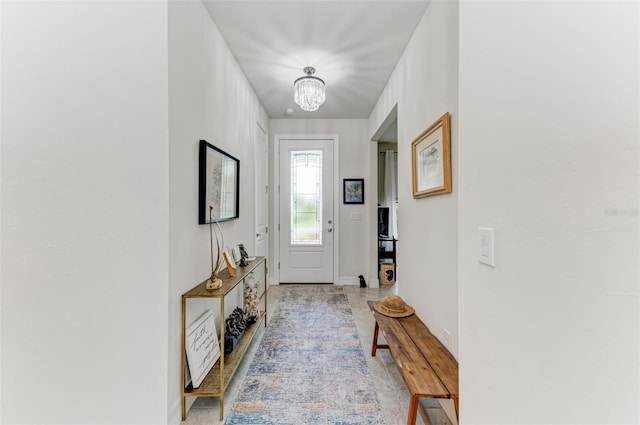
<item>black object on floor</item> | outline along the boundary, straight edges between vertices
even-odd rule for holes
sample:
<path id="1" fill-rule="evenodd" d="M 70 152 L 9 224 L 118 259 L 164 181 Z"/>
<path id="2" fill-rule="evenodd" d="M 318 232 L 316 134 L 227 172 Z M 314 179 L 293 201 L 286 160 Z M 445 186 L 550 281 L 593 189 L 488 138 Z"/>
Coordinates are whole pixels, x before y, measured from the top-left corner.
<path id="1" fill-rule="evenodd" d="M 366 282 L 363 275 L 359 275 L 358 277 L 360 282 L 360 288 L 364 288 L 367 287 Z"/>

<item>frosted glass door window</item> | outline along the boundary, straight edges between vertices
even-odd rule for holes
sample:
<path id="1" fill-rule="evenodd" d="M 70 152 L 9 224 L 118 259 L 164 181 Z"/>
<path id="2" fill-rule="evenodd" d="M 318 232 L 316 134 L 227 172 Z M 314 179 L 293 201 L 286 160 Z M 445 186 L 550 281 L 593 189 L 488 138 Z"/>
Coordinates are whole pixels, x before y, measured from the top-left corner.
<path id="1" fill-rule="evenodd" d="M 291 151 L 291 195 L 290 204 L 291 228 L 290 245 L 322 245 L 322 150 L 302 150 L 300 151 Z"/>

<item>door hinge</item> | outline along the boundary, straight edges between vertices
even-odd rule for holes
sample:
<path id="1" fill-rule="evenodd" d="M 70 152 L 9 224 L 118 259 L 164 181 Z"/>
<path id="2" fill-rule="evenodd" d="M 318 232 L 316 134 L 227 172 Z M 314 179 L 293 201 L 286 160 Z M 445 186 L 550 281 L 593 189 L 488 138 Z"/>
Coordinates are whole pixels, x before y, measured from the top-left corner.
<path id="1" fill-rule="evenodd" d="M 278 224 L 278 231 L 280 231 L 280 224 Z"/>
<path id="2" fill-rule="evenodd" d="M 280 269 L 280 262 L 278 262 L 278 269 Z"/>
<path id="3" fill-rule="evenodd" d="M 265 233 L 268 234 L 268 227 L 265 227 Z"/>
<path id="4" fill-rule="evenodd" d="M 268 185 L 265 185 L 265 193 L 268 193 Z"/>

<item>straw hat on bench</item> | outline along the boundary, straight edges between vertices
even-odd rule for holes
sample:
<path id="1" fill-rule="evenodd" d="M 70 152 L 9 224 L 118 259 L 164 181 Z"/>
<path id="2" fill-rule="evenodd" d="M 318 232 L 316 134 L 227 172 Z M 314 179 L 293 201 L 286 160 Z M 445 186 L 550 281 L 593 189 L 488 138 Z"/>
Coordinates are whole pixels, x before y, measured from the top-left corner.
<path id="1" fill-rule="evenodd" d="M 381 301 L 373 305 L 374 309 L 381 314 L 390 317 L 398 318 L 410 316 L 410 315 L 414 314 L 414 309 L 406 304 L 402 298 L 396 295 L 388 295 Z"/>

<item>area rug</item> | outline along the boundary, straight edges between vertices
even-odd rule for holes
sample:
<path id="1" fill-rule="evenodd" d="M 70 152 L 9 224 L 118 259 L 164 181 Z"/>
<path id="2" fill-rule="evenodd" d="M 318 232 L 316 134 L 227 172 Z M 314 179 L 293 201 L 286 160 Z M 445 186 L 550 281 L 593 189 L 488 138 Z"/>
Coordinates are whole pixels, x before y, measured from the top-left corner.
<path id="1" fill-rule="evenodd" d="M 336 425 L 385 424 L 345 292 L 342 288 L 330 286 L 295 286 L 286 288 L 276 311 L 267 328 L 225 423 L 229 425 L 244 425 L 248 424 L 273 425 L 332 424 Z"/>

